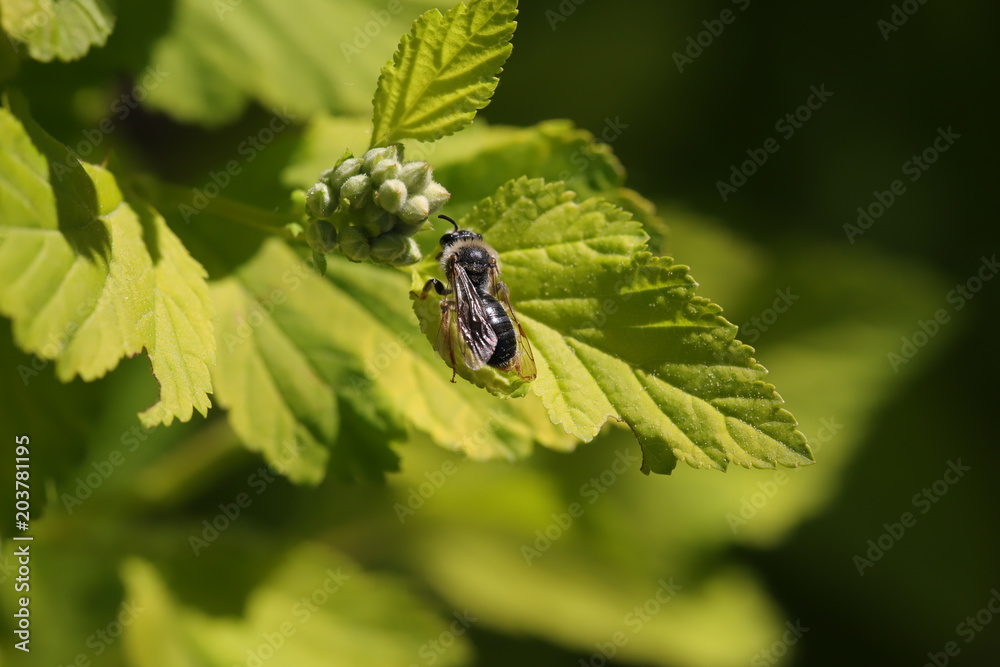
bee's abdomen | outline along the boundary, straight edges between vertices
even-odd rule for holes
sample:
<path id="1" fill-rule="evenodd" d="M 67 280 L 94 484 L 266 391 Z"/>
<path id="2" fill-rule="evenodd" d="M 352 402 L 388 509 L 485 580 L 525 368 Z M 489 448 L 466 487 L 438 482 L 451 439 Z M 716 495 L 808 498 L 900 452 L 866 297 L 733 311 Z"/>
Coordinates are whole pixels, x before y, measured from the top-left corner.
<path id="1" fill-rule="evenodd" d="M 500 302 L 492 296 L 483 296 L 482 299 L 490 324 L 497 336 L 497 343 L 492 356 L 487 360 L 487 364 L 494 367 L 505 368 L 513 361 L 517 351 L 517 338 L 513 323 Z"/>

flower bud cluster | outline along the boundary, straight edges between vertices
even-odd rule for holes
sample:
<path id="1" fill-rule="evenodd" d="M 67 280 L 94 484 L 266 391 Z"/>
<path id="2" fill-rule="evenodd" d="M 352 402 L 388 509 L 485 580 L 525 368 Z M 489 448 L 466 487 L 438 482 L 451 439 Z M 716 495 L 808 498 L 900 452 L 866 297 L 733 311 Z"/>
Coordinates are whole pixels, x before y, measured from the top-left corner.
<path id="1" fill-rule="evenodd" d="M 349 153 L 334 167 L 323 172 L 319 181 L 306 192 L 306 210 L 309 216 L 307 238 L 315 253 L 327 253 L 337 249 L 348 259 L 398 265 L 412 264 L 420 260 L 420 251 L 412 235 L 449 200 L 451 194 L 433 179 L 433 168 L 423 161 L 403 162 L 403 146 L 395 144 L 387 147 L 371 149 L 358 159 Z"/>

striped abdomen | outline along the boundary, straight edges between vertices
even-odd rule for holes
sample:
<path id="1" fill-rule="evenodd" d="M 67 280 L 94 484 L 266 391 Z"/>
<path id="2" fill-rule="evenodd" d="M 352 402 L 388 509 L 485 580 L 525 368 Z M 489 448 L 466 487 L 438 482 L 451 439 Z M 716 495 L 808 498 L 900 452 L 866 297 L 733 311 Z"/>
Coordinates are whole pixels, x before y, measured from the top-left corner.
<path id="1" fill-rule="evenodd" d="M 493 354 L 486 363 L 491 366 L 503 369 L 509 366 L 517 354 L 517 337 L 513 323 L 503 306 L 497 299 L 488 295 L 480 297 L 486 311 L 490 324 L 497 336 L 497 342 Z"/>

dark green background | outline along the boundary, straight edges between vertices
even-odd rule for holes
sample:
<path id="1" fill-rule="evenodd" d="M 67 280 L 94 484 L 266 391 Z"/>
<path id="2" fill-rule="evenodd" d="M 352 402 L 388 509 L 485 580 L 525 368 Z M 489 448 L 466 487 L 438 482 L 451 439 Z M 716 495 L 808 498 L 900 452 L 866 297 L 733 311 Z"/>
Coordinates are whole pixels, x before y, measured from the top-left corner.
<path id="1" fill-rule="evenodd" d="M 568 117 L 599 135 L 607 117 L 629 124 L 612 146 L 629 171 L 629 184 L 659 203 L 680 204 L 779 252 L 794 253 L 799 244 L 820 240 L 845 256 L 863 249 L 917 262 L 941 273 L 947 285 L 965 281 L 1000 248 L 996 234 L 997 124 L 997 9 L 995 3 L 928 1 L 885 41 L 876 22 L 891 15 L 893 3 L 750 3 L 745 12 L 731 2 L 584 2 L 551 30 L 548 12 L 560 12 L 556 1 L 523 4 L 514 49 L 488 117 L 495 122 L 527 124 L 539 118 Z M 1000 282 L 992 281 L 967 305 L 967 316 L 947 340 L 932 340 L 922 354 L 932 355 L 880 411 L 834 502 L 819 518 L 807 522 L 778 550 L 741 554 L 764 571 L 790 619 L 800 618 L 811 630 L 797 647 L 796 665 L 920 665 L 951 640 L 962 649 L 951 665 L 991 664 L 1000 654 L 1000 617 L 968 645 L 954 633 L 957 625 L 983 607 L 1000 580 L 995 473 L 1000 462 L 996 421 L 998 357 L 995 341 Z M 911 496 L 939 478 L 949 457 L 974 468 L 877 565 L 860 578 L 851 561 L 858 549 L 911 507 Z M 781 148 L 725 203 L 715 184 L 768 137 L 777 137 Z M 843 227 L 895 179 L 903 179 L 908 189 L 868 231 L 851 245 Z M 939 127 L 950 127 L 962 137 L 915 183 L 902 173 L 902 164 L 931 144 Z M 823 84 L 834 96 L 787 141 L 775 132 L 774 122 L 806 101 L 810 86 Z M 727 8 L 736 18 L 681 74 L 672 57 Z M 787 336 L 780 320 L 756 347 L 765 360 L 768 339 Z"/>

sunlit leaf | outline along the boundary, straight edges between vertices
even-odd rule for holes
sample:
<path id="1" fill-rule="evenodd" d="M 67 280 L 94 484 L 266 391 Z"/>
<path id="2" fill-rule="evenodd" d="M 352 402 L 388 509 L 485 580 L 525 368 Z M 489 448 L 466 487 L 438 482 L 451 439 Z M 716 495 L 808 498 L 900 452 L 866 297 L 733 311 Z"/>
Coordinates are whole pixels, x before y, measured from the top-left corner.
<path id="1" fill-rule="evenodd" d="M 94 46 L 104 46 L 115 25 L 115 17 L 103 0 L 1 0 L 0 5 L 0 14 L 4 31 L 14 40 L 27 44 L 29 55 L 35 60 L 49 62 L 55 59 L 69 61 L 81 58 Z"/>
<path id="2" fill-rule="evenodd" d="M 147 426 L 190 418 L 194 409 L 205 415 L 210 403 L 209 366 L 215 362 L 210 305 L 204 269 L 190 257 L 157 211 L 140 201 L 126 202 L 112 175 L 102 168 L 82 163 L 28 119 L 29 130 L 11 113 L 0 108 L 0 251 L 0 312 L 14 320 L 14 337 L 23 350 L 54 361 L 58 378 L 94 380 L 115 367 L 121 358 L 147 350 L 161 388 L 160 401 L 139 416 Z"/>
<path id="3" fill-rule="evenodd" d="M 135 559 L 127 561 L 122 568 L 127 600 L 143 611 L 125 628 L 125 652 L 135 667 L 174 667 L 181 665 L 229 666 L 235 664 L 251 664 L 273 656 L 282 664 L 304 665 L 404 665 L 421 660 L 418 652 L 429 642 L 448 630 L 451 619 L 437 617 L 405 586 L 393 578 L 364 573 L 344 557 L 317 546 L 304 544 L 290 554 L 249 596 L 244 617 L 235 619 L 211 616 L 176 602 L 151 564 Z M 446 666 L 467 663 L 472 650 L 464 637 L 454 635 L 447 651 L 434 653 L 436 664 Z"/>
<path id="4" fill-rule="evenodd" d="M 444 15 L 437 10 L 429 10 L 416 21 L 412 29 L 401 41 L 392 61 L 383 68 L 374 100 L 374 126 L 371 145 L 395 143 L 403 139 L 433 140 L 456 132 L 471 122 L 478 111 L 488 104 L 498 82 L 497 76 L 511 51 L 510 40 L 515 28 L 516 0 L 475 0 L 467 6 L 461 3 Z"/>
<path id="5" fill-rule="evenodd" d="M 731 463 L 749 467 L 796 466 L 812 462 L 804 439 L 772 386 L 762 381 L 767 371 L 751 357 L 752 349 L 735 340 L 736 328 L 722 317 L 720 307 L 694 294 L 695 283 L 684 266 L 644 251 L 647 236 L 629 214 L 597 197 L 580 202 L 563 185 L 520 179 L 501 188 L 495 196 L 476 206 L 465 219 L 497 249 L 512 301 L 534 348 L 539 374 L 531 388 L 545 403 L 553 420 L 580 439 L 591 440 L 608 419 L 620 419 L 630 426 L 644 449 L 643 470 L 668 473 L 679 459 L 697 467 L 724 469 Z M 460 364 L 457 372 L 479 384 L 500 392 L 504 388 L 486 379 L 492 368 L 473 373 Z M 436 330 L 431 308 L 416 308 L 428 335 Z"/>

